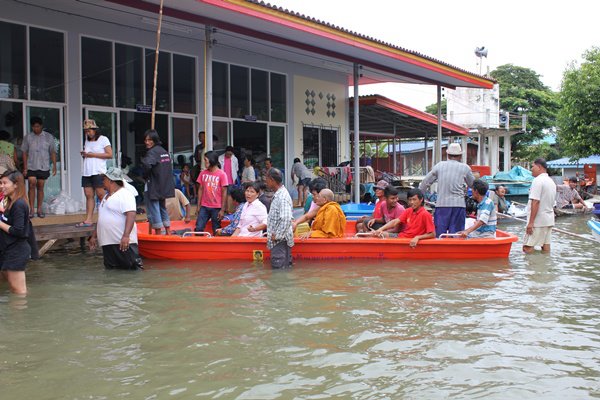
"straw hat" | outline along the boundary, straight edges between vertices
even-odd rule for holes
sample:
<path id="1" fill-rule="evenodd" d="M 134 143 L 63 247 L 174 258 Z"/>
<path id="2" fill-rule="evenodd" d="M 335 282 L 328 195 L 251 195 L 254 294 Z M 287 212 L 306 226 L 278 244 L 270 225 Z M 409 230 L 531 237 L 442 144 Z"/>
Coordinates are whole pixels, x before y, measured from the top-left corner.
<path id="1" fill-rule="evenodd" d="M 83 125 L 83 130 L 86 130 L 91 129 L 96 130 L 100 128 L 96 125 L 96 124 L 95 120 L 91 119 L 85 119 Z"/>
<path id="2" fill-rule="evenodd" d="M 103 175 L 105 176 L 112 181 L 120 181 L 129 182 L 132 180 L 125 173 L 124 171 L 119 168 L 115 167 L 110 167 Z"/>
<path id="3" fill-rule="evenodd" d="M 455 156 L 462 155 L 462 149 L 460 144 L 458 143 L 452 143 L 448 146 L 447 150 L 447 154 Z"/>

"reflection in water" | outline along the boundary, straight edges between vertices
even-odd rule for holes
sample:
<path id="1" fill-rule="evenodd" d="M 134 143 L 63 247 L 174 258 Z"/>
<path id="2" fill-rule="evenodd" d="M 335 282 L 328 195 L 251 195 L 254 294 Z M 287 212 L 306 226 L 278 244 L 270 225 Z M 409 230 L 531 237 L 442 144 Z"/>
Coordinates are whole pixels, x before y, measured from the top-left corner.
<path id="1" fill-rule="evenodd" d="M 10 305 L 19 300 L 7 294 L 0 295 L 0 385 L 11 390 L 1 398 L 205 398 L 238 399 L 339 398 L 381 399 L 388 398 L 586 398 L 599 395 L 599 274 L 596 245 L 556 235 L 551 255 L 524 256 L 516 242 L 509 260 L 450 262 L 300 262 L 291 271 L 275 271 L 251 262 L 205 263 L 146 261 L 146 272 L 103 271 L 99 255 L 62 252 L 32 266 L 28 274 L 30 293 L 22 310 Z M 560 221 L 562 228 L 586 234 L 583 217 Z M 510 224 L 507 229 L 519 234 L 523 226 Z"/>

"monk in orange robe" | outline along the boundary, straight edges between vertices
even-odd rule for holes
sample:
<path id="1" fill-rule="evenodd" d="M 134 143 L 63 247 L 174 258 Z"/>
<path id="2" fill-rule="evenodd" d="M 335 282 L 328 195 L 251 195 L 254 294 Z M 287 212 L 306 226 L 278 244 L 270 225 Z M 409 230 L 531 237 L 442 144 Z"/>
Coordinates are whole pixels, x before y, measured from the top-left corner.
<path id="1" fill-rule="evenodd" d="M 315 203 L 320 206 L 320 208 L 315 218 L 310 231 L 300 236 L 303 238 L 339 238 L 344 237 L 344 233 L 346 225 L 346 218 L 339 204 L 333 201 L 334 197 L 334 193 L 329 189 L 325 188 L 320 191 L 315 199 Z"/>

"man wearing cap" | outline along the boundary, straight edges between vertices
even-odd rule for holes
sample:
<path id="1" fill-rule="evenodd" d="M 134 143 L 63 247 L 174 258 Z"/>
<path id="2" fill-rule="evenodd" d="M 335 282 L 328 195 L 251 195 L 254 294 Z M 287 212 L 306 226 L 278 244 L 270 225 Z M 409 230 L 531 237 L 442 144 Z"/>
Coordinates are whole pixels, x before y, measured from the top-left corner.
<path id="1" fill-rule="evenodd" d="M 434 182 L 438 182 L 436 207 L 434 214 L 434 219 L 437 237 L 445 233 L 456 233 L 464 230 L 466 217 L 465 186 L 471 187 L 475 179 L 470 168 L 467 164 L 461 162 L 462 152 L 460 144 L 456 143 L 452 143 L 448 146 L 447 153 L 447 161 L 442 161 L 435 165 L 418 187 L 421 191 L 426 191 Z"/>
<path id="2" fill-rule="evenodd" d="M 557 192 L 556 185 L 547 172 L 547 165 L 545 159 L 539 158 L 534 161 L 531 169 L 534 180 L 532 181 L 527 208 L 528 213 L 526 231 L 523 241 L 523 251 L 528 254 L 533 252 L 536 246 L 542 246 L 542 252 L 550 252 L 551 235 L 555 220 L 554 207 Z"/>
<path id="3" fill-rule="evenodd" d="M 89 241 L 90 249 L 94 250 L 98 244 L 102 249 L 106 269 L 127 269 L 132 270 L 143 269 L 143 264 L 138 252 L 137 237 L 137 231 L 135 223 L 136 209 L 135 195 L 125 188 L 126 175 L 120 168 L 110 168 L 103 176 L 103 183 L 107 193 L 100 204 L 98 212 L 98 222 L 95 230 Z"/>
<path id="4" fill-rule="evenodd" d="M 44 196 L 44 186 L 46 181 L 50 175 L 50 161 L 52 161 L 52 175 L 55 176 L 57 171 L 55 139 L 53 135 L 43 130 L 43 120 L 39 117 L 31 117 L 31 126 L 32 132 L 27 135 L 23 138 L 22 148 L 23 156 L 23 173 L 27 177 L 29 189 L 28 195 L 30 210 L 30 217 L 34 216 L 33 211 L 37 193 L 37 206 L 38 216 L 41 218 L 45 217 L 42 207 Z"/>
<path id="5" fill-rule="evenodd" d="M 93 215 L 95 204 L 95 196 L 101 199 L 105 194 L 102 175 L 107 171 L 107 161 L 112 158 L 113 152 L 109 139 L 105 136 L 101 135 L 95 120 L 88 119 L 84 121 L 83 128 L 85 139 L 84 147 L 81 153 L 83 160 L 83 168 L 81 182 L 86 199 L 86 216 L 83 222 L 76 225 L 78 227 L 88 227 L 93 225 Z"/>
<path id="6" fill-rule="evenodd" d="M 388 181 L 383 180 L 379 180 L 373 188 L 375 192 L 375 196 L 376 196 L 374 213 L 370 216 L 365 215 L 358 218 L 356 222 L 356 232 L 365 232 L 369 231 L 366 224 L 371 218 L 377 209 L 377 206 L 380 202 L 385 200 L 385 190 L 389 185 Z"/>

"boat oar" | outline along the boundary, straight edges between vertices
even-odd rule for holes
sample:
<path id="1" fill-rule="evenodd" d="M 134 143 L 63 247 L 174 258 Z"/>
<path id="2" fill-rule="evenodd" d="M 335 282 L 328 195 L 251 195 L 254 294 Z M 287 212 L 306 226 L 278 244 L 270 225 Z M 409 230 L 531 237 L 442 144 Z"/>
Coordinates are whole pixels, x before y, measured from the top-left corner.
<path id="1" fill-rule="evenodd" d="M 581 235 L 577 234 L 564 230 L 558 228 L 552 227 L 552 230 L 561 233 L 582 239 L 591 241 L 596 242 L 595 240 Z M 497 214 L 504 217 L 516 220 L 522 222 L 527 223 L 527 220 L 526 220 L 506 214 L 498 212 Z"/>

